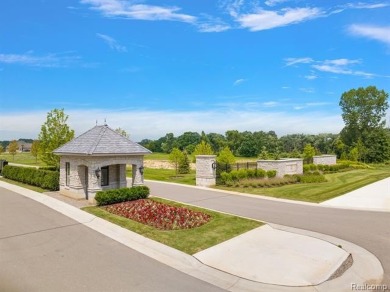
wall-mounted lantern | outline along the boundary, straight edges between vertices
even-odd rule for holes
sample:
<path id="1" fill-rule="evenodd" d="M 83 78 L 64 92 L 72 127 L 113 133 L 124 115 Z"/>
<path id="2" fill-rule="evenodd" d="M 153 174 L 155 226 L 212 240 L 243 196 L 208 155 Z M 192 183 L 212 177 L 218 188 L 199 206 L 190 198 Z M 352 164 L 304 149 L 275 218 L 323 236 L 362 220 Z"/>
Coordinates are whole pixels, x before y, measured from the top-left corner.
<path id="1" fill-rule="evenodd" d="M 140 174 L 143 175 L 144 171 L 144 167 L 142 166 L 140 166 L 139 169 Z"/>
<path id="2" fill-rule="evenodd" d="M 101 170 L 99 166 L 95 171 L 95 174 L 98 179 L 100 178 Z"/>

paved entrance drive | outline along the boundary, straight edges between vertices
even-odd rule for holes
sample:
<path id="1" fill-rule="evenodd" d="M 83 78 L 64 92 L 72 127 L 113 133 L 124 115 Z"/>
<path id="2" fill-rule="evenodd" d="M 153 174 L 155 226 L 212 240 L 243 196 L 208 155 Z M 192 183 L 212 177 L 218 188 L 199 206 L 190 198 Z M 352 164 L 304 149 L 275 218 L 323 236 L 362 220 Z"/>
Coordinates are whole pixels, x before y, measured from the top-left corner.
<path id="1" fill-rule="evenodd" d="M 346 194 L 324 202 L 320 204 L 322 205 L 344 208 L 351 208 L 382 211 L 390 211 L 390 178 L 386 178 L 386 179 L 376 182 L 351 192 Z"/>
<path id="2" fill-rule="evenodd" d="M 349 254 L 342 249 L 325 241 L 314 238 L 280 230 L 276 230 L 269 226 L 265 225 L 241 235 L 193 255 L 203 263 L 213 267 L 241 277 L 250 280 L 265 283 L 287 286 L 300 286 L 317 285 L 329 279 L 332 275 L 342 264 L 347 258 Z"/>

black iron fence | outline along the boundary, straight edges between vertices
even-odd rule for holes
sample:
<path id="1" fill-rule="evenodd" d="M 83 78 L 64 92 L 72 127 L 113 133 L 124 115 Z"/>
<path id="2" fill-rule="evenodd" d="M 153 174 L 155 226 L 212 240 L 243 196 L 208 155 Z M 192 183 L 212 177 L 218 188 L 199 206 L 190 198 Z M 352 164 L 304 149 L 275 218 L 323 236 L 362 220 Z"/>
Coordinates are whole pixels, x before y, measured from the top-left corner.
<path id="1" fill-rule="evenodd" d="M 238 163 L 231 164 L 223 163 L 217 163 L 216 170 L 217 177 L 220 177 L 220 174 L 223 172 L 231 172 L 232 170 L 249 169 L 253 169 L 257 170 L 257 162 L 240 162 Z"/>

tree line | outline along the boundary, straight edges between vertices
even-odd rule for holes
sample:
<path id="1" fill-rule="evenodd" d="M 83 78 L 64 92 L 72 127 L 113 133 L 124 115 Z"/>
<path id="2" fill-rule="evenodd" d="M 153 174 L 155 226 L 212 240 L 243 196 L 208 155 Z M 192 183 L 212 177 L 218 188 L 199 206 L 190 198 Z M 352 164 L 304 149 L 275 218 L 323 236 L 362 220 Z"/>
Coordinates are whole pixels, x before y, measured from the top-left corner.
<path id="1" fill-rule="evenodd" d="M 190 154 L 218 154 L 227 149 L 236 156 L 247 157 L 258 157 L 264 159 L 277 159 L 283 157 L 305 157 L 305 153 L 326 154 L 336 154 L 338 158 L 370 163 L 375 162 L 384 162 L 390 160 L 390 130 L 386 126 L 386 114 L 389 107 L 388 100 L 388 94 L 383 90 L 379 90 L 374 86 L 369 86 L 365 88 L 352 89 L 342 94 L 339 103 L 345 125 L 339 134 L 325 133 L 315 135 L 309 134 L 291 134 L 278 137 L 274 131 L 247 131 L 229 130 L 224 133 L 186 132 L 176 137 L 171 132 L 156 140 L 144 139 L 139 143 L 153 152 L 172 153 L 173 149 Z M 69 128 L 67 124 L 68 117 L 63 110 L 55 109 L 48 113 L 46 122 L 42 126 L 37 140 L 33 142 L 34 153 L 39 154 L 42 160 L 49 165 L 58 165 L 59 159 L 52 151 L 74 138 L 74 131 Z M 118 127 L 117 132 L 124 136 L 130 136 L 123 130 Z"/>

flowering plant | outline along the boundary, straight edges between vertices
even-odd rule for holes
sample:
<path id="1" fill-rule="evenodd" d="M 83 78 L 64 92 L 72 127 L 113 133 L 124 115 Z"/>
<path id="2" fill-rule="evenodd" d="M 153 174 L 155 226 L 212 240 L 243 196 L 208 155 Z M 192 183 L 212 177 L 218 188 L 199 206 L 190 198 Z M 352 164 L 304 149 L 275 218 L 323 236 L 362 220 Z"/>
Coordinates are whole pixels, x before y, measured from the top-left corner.
<path id="1" fill-rule="evenodd" d="M 161 230 L 169 230 L 188 229 L 198 227 L 208 222 L 211 218 L 211 216 L 202 212 L 194 211 L 184 207 L 177 207 L 158 202 L 148 199 L 139 199 L 141 200 L 129 201 L 115 204 L 104 207 L 104 209 L 111 213 L 154 227 Z"/>

